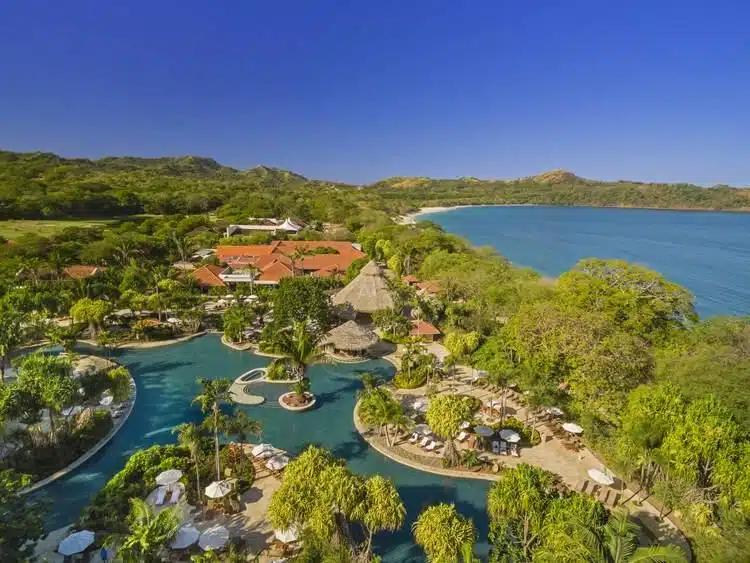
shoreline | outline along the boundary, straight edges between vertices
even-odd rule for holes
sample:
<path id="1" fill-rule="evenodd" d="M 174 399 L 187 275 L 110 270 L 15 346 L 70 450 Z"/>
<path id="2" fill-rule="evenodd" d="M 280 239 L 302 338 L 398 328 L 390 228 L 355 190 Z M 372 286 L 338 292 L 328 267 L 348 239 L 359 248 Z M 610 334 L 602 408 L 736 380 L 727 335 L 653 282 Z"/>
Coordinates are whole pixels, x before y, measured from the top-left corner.
<path id="1" fill-rule="evenodd" d="M 606 209 L 656 211 L 691 212 L 724 213 L 739 214 L 743 214 L 750 213 L 750 208 L 728 209 L 695 208 L 687 207 L 650 207 L 628 206 L 606 206 L 584 205 L 565 205 L 543 204 L 523 203 L 519 204 L 505 203 L 481 203 L 477 204 L 465 204 L 441 206 L 431 206 L 421 207 L 418 211 L 395 217 L 396 224 L 405 225 L 414 225 L 422 215 L 442 213 L 459 209 L 472 208 L 495 207 L 542 207 L 565 208 Z"/>

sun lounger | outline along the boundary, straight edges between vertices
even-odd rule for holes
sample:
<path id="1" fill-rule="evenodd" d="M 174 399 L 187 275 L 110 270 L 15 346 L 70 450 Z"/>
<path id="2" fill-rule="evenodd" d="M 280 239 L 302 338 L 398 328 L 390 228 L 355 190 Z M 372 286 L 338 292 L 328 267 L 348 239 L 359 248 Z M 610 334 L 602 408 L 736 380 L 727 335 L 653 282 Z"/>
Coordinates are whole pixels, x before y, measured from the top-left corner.
<path id="1" fill-rule="evenodd" d="M 424 437 L 426 438 L 423 438 L 419 445 L 423 448 L 427 446 L 431 440 L 429 437 Z"/>
<path id="2" fill-rule="evenodd" d="M 179 487 L 175 487 L 172 492 L 170 498 L 169 503 L 172 504 L 176 504 L 180 498 L 181 490 Z"/>
<path id="3" fill-rule="evenodd" d="M 414 444 L 418 441 L 419 437 L 420 436 L 416 433 L 413 433 L 410 438 L 409 441 L 410 443 Z"/>
<path id="4" fill-rule="evenodd" d="M 500 453 L 500 442 L 496 441 L 493 441 L 491 445 L 492 451 L 493 453 L 498 454 Z"/>
<path id="5" fill-rule="evenodd" d="M 467 439 L 468 435 L 468 433 L 464 431 L 462 431 L 458 434 L 457 439 L 460 442 L 462 442 Z"/>
<path id="6" fill-rule="evenodd" d="M 438 444 L 434 441 L 432 441 L 427 445 L 426 450 L 429 451 L 433 451 L 436 449 L 437 445 Z"/>
<path id="7" fill-rule="evenodd" d="M 610 493 L 610 489 L 606 488 L 603 488 L 598 495 L 598 500 L 604 504 L 607 504 L 608 497 Z"/>
<path id="8" fill-rule="evenodd" d="M 161 486 L 157 489 L 157 493 L 155 501 L 155 505 L 159 506 L 164 504 L 164 502 L 166 494 L 166 487 L 162 486 Z"/>

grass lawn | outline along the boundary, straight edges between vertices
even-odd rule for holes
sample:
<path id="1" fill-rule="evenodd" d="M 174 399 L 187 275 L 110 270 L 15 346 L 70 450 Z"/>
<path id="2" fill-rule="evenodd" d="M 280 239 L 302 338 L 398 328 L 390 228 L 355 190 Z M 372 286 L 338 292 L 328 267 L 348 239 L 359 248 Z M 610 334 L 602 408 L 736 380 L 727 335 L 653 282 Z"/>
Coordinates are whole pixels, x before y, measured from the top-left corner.
<path id="1" fill-rule="evenodd" d="M 0 221 L 0 235 L 8 240 L 12 240 L 24 234 L 33 233 L 43 236 L 47 236 L 52 235 L 68 227 L 82 227 L 110 225 L 119 221 L 118 219 L 104 219 L 100 220 L 8 220 Z"/>

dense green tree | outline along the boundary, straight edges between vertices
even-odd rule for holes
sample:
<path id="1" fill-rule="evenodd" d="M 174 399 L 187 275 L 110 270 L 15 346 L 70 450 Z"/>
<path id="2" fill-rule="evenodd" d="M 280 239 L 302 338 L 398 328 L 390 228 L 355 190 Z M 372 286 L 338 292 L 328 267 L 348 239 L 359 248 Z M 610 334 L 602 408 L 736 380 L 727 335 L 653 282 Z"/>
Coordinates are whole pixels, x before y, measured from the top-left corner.
<path id="1" fill-rule="evenodd" d="M 201 428 L 197 425 L 190 423 L 182 423 L 171 431 L 178 434 L 178 443 L 189 451 L 195 469 L 197 498 L 200 504 L 202 496 L 202 490 L 200 480 L 200 467 L 205 437 Z"/>
<path id="2" fill-rule="evenodd" d="M 46 505 L 33 497 L 21 495 L 20 491 L 31 484 L 31 479 L 27 476 L 19 474 L 12 470 L 0 470 L 0 561 L 11 563 L 18 563 L 29 561 L 33 553 L 35 542 L 45 533 L 43 516 L 46 510 Z"/>
<path id="3" fill-rule="evenodd" d="M 325 360 L 325 354 L 322 346 L 324 335 L 310 327 L 308 322 L 296 321 L 291 326 L 281 331 L 278 335 L 276 351 L 285 358 L 291 373 L 294 377 L 300 379 L 305 378 L 309 365 Z"/>
<path id="4" fill-rule="evenodd" d="M 232 395 L 230 391 L 231 381 L 226 379 L 218 379 L 212 380 L 204 378 L 199 378 L 198 382 L 202 389 L 200 393 L 194 398 L 193 403 L 198 403 L 203 413 L 209 415 L 207 419 L 213 431 L 215 448 L 216 480 L 218 481 L 222 480 L 219 450 L 219 436 L 221 432 L 221 419 L 223 415 L 221 408 L 222 404 L 232 403 Z"/>
<path id="5" fill-rule="evenodd" d="M 409 426 L 410 419 L 406 416 L 403 408 L 400 402 L 394 398 L 385 390 L 381 388 L 372 388 L 364 393 L 360 400 L 358 413 L 360 417 L 365 423 L 377 426 L 381 434 L 385 433 L 386 441 L 389 446 L 391 445 L 391 436 L 389 430 L 389 426 L 404 428 Z"/>
<path id="6" fill-rule="evenodd" d="M 460 515 L 456 510 L 454 505 L 441 503 L 427 508 L 419 515 L 412 528 L 416 543 L 423 547 L 429 563 L 457 563 L 466 544 L 473 545 L 476 535 L 475 529 L 472 521 Z"/>
<path id="7" fill-rule="evenodd" d="M 445 453 L 445 459 L 452 467 L 458 463 L 458 455 L 453 440 L 463 422 L 471 419 L 473 414 L 472 398 L 466 396 L 454 394 L 444 394 L 433 398 L 430 402 L 426 415 L 426 419 L 432 431 L 446 442 Z"/>
<path id="8" fill-rule="evenodd" d="M 560 276 L 558 286 L 562 300 L 584 310 L 601 313 L 628 333 L 645 339 L 658 341 L 666 337 L 671 330 L 683 328 L 685 322 L 697 320 L 694 308 L 694 298 L 686 289 L 666 280 L 659 274 L 643 267 L 630 264 L 622 260 L 587 259 L 580 262 L 571 270 Z"/>
<path id="9" fill-rule="evenodd" d="M 111 310 L 111 306 L 107 301 L 84 298 L 78 301 L 71 307 L 70 314 L 74 321 L 88 324 L 91 338 L 95 338 L 97 333 L 105 319 Z"/>
<path id="10" fill-rule="evenodd" d="M 155 513 L 151 507 L 142 498 L 130 498 L 131 509 L 127 519 L 130 532 L 119 542 L 113 537 L 110 543 L 117 543 L 117 557 L 125 563 L 157 563 L 163 561 L 169 543 L 176 535 L 181 524 L 181 519 L 177 508 L 171 507 L 165 508 Z"/>

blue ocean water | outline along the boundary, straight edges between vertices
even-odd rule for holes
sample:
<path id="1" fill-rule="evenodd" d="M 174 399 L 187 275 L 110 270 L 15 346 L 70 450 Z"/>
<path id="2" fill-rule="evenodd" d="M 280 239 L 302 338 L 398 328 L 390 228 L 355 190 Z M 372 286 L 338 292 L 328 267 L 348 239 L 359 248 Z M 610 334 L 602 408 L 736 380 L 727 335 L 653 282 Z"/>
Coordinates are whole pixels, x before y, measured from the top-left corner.
<path id="1" fill-rule="evenodd" d="M 557 276 L 584 258 L 618 258 L 646 266 L 661 273 L 667 278 L 689 289 L 696 297 L 696 307 L 701 316 L 724 315 L 750 315 L 750 214 L 735 213 L 531 206 L 461 208 L 445 212 L 423 215 L 418 218 L 434 221 L 450 232 L 463 236 L 477 246 L 491 246 L 515 264 L 530 267 L 547 276 Z"/>

